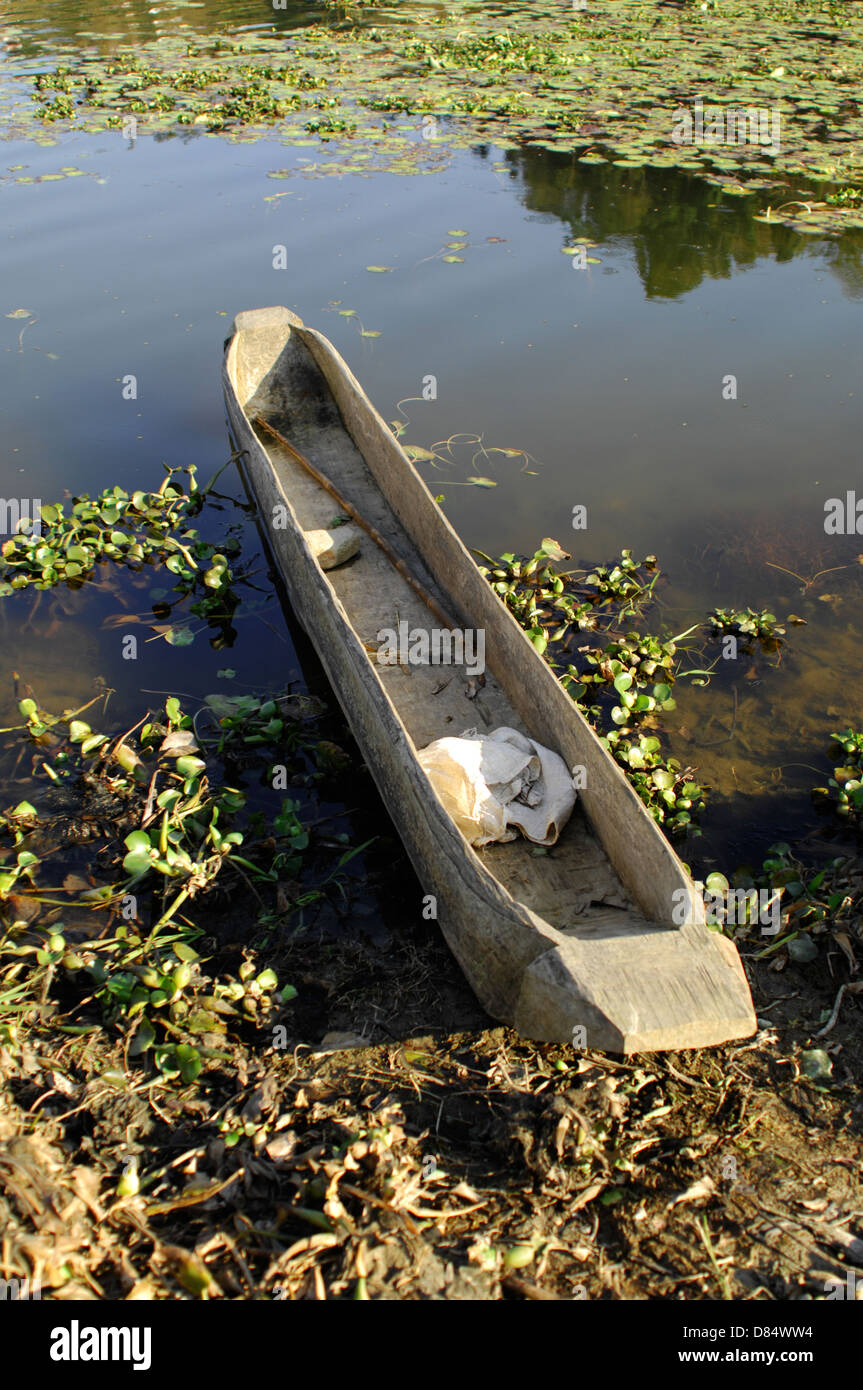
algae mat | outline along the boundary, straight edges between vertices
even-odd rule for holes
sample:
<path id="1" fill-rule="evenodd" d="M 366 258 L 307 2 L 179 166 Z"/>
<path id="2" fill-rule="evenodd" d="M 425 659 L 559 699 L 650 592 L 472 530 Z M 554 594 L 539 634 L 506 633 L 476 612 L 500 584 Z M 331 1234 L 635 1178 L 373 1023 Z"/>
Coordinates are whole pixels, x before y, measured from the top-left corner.
<path id="1" fill-rule="evenodd" d="M 446 5 L 330 4 L 330 20 L 287 33 L 268 29 L 207 36 L 172 36 L 132 47 L 83 38 L 54 71 L 16 80 L 32 86 L 33 103 L 15 108 L 14 134 L 72 126 L 94 131 L 135 121 L 141 133 L 196 127 L 238 140 L 275 129 L 288 145 L 326 146 L 320 172 L 356 172 L 384 168 L 406 173 L 436 167 L 443 152 L 485 141 L 501 146 L 530 143 L 573 153 L 587 162 L 692 170 L 731 195 L 759 194 L 764 218 L 823 233 L 863 226 L 863 117 L 859 106 L 863 68 L 863 7 L 851 0 L 825 0 L 821 3 L 636 3 L 632 0 L 598 0 L 586 8 L 561 0 L 521 7 L 467 4 Z"/>

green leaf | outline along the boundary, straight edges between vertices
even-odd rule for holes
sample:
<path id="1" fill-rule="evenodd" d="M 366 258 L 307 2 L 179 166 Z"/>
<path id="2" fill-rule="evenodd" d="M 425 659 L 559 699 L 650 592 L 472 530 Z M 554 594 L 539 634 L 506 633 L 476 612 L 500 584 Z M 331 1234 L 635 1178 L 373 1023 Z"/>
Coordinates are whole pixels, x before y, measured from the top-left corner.
<path id="1" fill-rule="evenodd" d="M 152 1046 L 155 1040 L 155 1031 L 148 1019 L 142 1017 L 129 1048 L 130 1055 L 137 1056 L 141 1054 Z"/>
<path id="2" fill-rule="evenodd" d="M 98 1079 L 117 1089 L 123 1090 L 127 1089 L 128 1085 L 127 1077 L 124 1072 L 116 1068 L 111 1068 L 104 1071 Z"/>
<path id="3" fill-rule="evenodd" d="M 189 1044 L 178 1044 L 175 1051 L 175 1055 L 179 1068 L 182 1080 L 187 1084 L 195 1080 L 202 1070 L 203 1060 L 198 1049 Z"/>
<path id="4" fill-rule="evenodd" d="M 139 829 L 132 832 L 125 837 L 124 842 L 128 850 L 149 850 L 151 847 L 151 841 L 149 835 L 144 831 Z"/>
<path id="5" fill-rule="evenodd" d="M 82 756 L 87 757 L 99 747 L 103 745 L 107 740 L 107 736 L 102 734 L 94 734 L 89 737 L 84 739 L 81 745 L 81 750 Z"/>
<path id="6" fill-rule="evenodd" d="M 136 752 L 127 745 L 121 744 L 116 747 L 114 755 L 116 760 L 125 771 L 130 773 L 134 772 L 137 767 L 141 766 L 141 760 Z"/>
<path id="7" fill-rule="evenodd" d="M 168 643 L 174 646 L 182 647 L 190 645 L 195 641 L 195 633 L 188 627 L 178 627 L 170 629 L 165 635 L 165 638 Z"/>
<path id="8" fill-rule="evenodd" d="M 176 764 L 176 770 L 186 779 L 194 777 L 205 770 L 206 763 L 197 757 L 185 756 L 177 759 Z"/>
<path id="9" fill-rule="evenodd" d="M 152 866 L 152 856 L 141 848 L 132 851 L 124 857 L 123 864 L 124 871 L 132 877 L 139 877 L 148 872 Z"/>

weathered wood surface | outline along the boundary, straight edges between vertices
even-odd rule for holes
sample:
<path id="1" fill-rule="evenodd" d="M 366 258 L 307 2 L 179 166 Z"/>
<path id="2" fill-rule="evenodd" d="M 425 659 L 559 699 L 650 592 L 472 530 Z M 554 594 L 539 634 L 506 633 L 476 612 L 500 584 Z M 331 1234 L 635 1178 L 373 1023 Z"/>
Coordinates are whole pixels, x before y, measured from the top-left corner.
<path id="1" fill-rule="evenodd" d="M 706 928 L 701 902 L 682 864 L 629 784 L 509 612 L 494 594 L 396 440 L 332 345 L 285 308 L 271 308 L 238 314 L 225 360 L 224 383 L 229 415 L 269 543 L 300 621 L 309 634 L 426 892 L 437 898 L 439 926 L 479 998 L 492 1015 L 536 1039 L 570 1041 L 577 1027 L 586 1029 L 586 1046 L 617 1052 L 709 1045 L 753 1033 L 756 1025 L 745 975 L 733 943 Z M 571 821 L 551 853 L 535 858 L 523 840 L 474 852 L 456 829 L 416 760 L 416 751 L 437 737 L 504 725 L 522 730 L 585 770 L 586 783 Z M 365 539 L 355 560 L 326 574 L 317 563 L 302 533 L 331 524 L 334 502 L 287 450 L 260 439 L 250 422 L 260 414 L 314 464 L 386 539 L 418 582 L 462 627 L 486 630 L 486 682 L 479 694 L 462 666 L 380 666 L 369 656 L 380 631 L 406 620 L 412 628 L 429 628 L 430 612 L 378 547 Z M 683 926 L 671 925 L 673 893 L 682 891 L 689 908 Z M 288 524 L 274 529 L 273 517 L 280 506 Z"/>

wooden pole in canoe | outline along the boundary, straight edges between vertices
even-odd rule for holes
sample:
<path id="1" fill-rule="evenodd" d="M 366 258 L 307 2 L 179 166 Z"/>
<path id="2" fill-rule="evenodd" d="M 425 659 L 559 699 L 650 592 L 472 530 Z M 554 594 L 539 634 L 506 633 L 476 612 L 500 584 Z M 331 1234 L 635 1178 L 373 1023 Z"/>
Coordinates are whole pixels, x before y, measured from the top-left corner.
<path id="1" fill-rule="evenodd" d="M 255 416 L 253 424 L 277 441 L 280 446 L 311 475 L 314 479 L 361 528 L 370 536 L 417 595 L 445 627 L 452 630 L 455 626 L 433 597 L 414 577 L 400 558 L 381 534 L 359 514 L 352 504 L 345 499 L 325 476 L 277 430 L 260 416 Z"/>

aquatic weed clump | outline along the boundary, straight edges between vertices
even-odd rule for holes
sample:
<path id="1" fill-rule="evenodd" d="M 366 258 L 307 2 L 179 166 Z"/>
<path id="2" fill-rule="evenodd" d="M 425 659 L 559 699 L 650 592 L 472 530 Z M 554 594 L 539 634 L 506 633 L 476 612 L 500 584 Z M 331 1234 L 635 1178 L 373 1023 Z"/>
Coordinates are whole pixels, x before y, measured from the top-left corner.
<path id="1" fill-rule="evenodd" d="M 836 765 L 826 787 L 820 786 L 813 789 L 813 796 L 818 803 L 829 808 L 837 815 L 858 826 L 863 809 L 863 734 L 850 727 L 830 734 L 830 740 L 837 746 L 833 749 Z"/>
<path id="2" fill-rule="evenodd" d="M 153 611 L 158 618 L 169 618 L 175 606 L 190 599 L 189 611 L 226 631 L 238 603 L 230 561 L 240 550 L 240 541 L 230 528 L 217 545 L 205 539 L 191 522 L 201 511 L 206 493 L 198 490 L 194 467 L 180 471 L 166 466 L 166 476 L 157 492 L 110 487 L 94 498 L 85 493 L 57 503 L 39 505 L 39 515 L 20 519 L 16 533 L 0 544 L 0 600 L 31 588 L 41 592 L 63 584 L 76 590 L 95 578 L 100 565 L 115 565 L 129 570 L 160 562 L 175 581 L 171 589 L 157 590 Z M 152 624 L 171 645 L 188 646 L 196 635 L 188 622 Z M 179 471 L 189 472 L 188 492 L 178 482 Z"/>
<path id="3" fill-rule="evenodd" d="M 210 561 L 204 572 L 211 588 L 227 585 L 231 578 L 227 563 L 187 522 L 200 511 L 204 499 L 197 489 L 194 466 L 188 470 L 190 481 L 188 493 L 177 483 L 177 470 L 166 467 L 167 475 L 157 492 L 138 490 L 131 493 L 116 485 L 92 499 L 85 493 L 63 502 L 40 505 L 39 516 L 20 520 L 17 533 L 0 545 L 0 598 L 31 586 L 44 590 L 62 582 L 81 583 L 91 576 L 97 564 L 107 561 L 128 565 L 142 564 L 153 559 L 163 560 L 171 571 L 179 575 L 197 572 L 201 560 Z"/>
<path id="4" fill-rule="evenodd" d="M 30 797 L 0 811 L 0 1040 L 15 1045 L 30 1027 L 54 1026 L 72 1036 L 101 1029 L 123 1040 L 126 1056 L 153 1064 L 165 1080 L 193 1081 L 208 1062 L 218 1060 L 231 1035 L 242 1027 L 260 1029 L 279 1016 L 296 992 L 259 955 L 276 929 L 332 895 L 345 897 L 344 868 L 365 846 L 347 847 L 341 835 L 322 839 L 309 828 L 301 802 L 281 797 L 274 812 L 265 797 L 254 810 L 240 780 L 224 780 L 228 764 L 248 769 L 250 753 L 267 771 L 267 786 L 286 786 L 272 772 L 299 771 L 323 748 L 323 761 L 335 746 L 317 740 L 313 726 L 318 707 L 300 694 L 274 699 L 217 697 L 193 718 L 174 696 L 127 731 L 108 736 L 82 717 L 92 705 L 54 715 L 29 695 L 19 702 L 20 725 L 0 732 L 20 740 L 19 763 L 29 747 L 34 767 Z M 239 890 L 249 902 L 242 963 L 225 971 L 218 932 L 204 926 Z M 196 909 L 206 900 L 206 919 Z"/>
<path id="5" fill-rule="evenodd" d="M 699 834 L 697 822 L 705 804 L 705 789 L 693 776 L 694 770 L 665 755 L 657 732 L 661 715 L 676 708 L 672 688 L 677 672 L 677 644 L 673 638 L 640 633 L 629 627 L 652 603 L 660 572 L 653 554 L 638 562 L 626 548 L 615 563 L 582 570 L 561 571 L 555 566 L 570 557 L 553 538 L 546 538 L 532 557 L 505 553 L 495 560 L 481 552 L 480 571 L 512 613 L 600 736 L 601 742 L 623 768 L 651 815 L 669 833 Z M 578 640 L 583 633 L 599 634 L 591 642 Z"/>
<path id="6" fill-rule="evenodd" d="M 725 608 L 716 608 L 709 613 L 708 620 L 714 634 L 740 637 L 746 643 L 751 645 L 757 642 L 763 651 L 778 651 L 786 634 L 786 627 L 779 623 L 774 614 L 765 609 L 758 611 L 748 607 L 740 610 Z"/>

